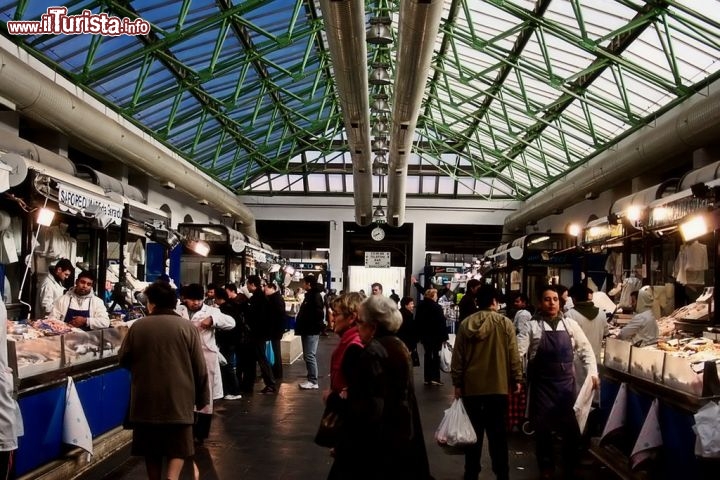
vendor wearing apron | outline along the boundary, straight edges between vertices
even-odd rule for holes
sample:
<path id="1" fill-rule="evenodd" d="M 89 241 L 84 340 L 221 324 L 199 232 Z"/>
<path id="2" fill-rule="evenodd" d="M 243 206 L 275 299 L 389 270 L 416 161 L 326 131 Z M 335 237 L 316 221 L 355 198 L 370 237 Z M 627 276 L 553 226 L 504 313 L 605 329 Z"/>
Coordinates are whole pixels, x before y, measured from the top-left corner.
<path id="1" fill-rule="evenodd" d="M 65 322 L 77 328 L 88 330 L 108 327 L 110 323 L 106 307 L 102 299 L 94 295 L 93 288 L 95 279 L 91 272 L 83 272 L 78 275 L 75 286 L 54 302 L 49 318 Z"/>
<path id="2" fill-rule="evenodd" d="M 579 325 L 572 319 L 564 318 L 560 310 L 559 296 L 553 285 L 541 288 L 538 313 L 523 326 L 518 336 L 518 347 L 521 356 L 528 354 L 529 406 L 529 418 L 536 431 L 536 452 L 541 478 L 552 478 L 554 471 L 552 432 L 556 432 L 562 438 L 564 478 L 573 478 L 573 470 L 577 462 L 579 454 L 578 448 L 580 433 L 573 409 L 575 401 L 575 384 L 573 362 L 575 354 L 582 360 L 596 389 L 599 384 L 596 361 L 590 344 Z"/>

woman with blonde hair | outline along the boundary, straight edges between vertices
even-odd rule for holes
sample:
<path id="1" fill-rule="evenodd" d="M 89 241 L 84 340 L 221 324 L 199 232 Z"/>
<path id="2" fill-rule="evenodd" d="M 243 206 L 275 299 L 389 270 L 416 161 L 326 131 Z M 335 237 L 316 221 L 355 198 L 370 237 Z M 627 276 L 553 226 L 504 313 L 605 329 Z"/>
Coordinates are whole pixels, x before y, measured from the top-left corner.
<path id="1" fill-rule="evenodd" d="M 402 317 L 395 303 L 389 298 L 377 295 L 368 297 L 359 307 L 357 322 L 359 336 L 364 346 L 354 366 L 346 372 L 348 412 L 346 429 L 335 451 L 335 462 L 330 473 L 330 478 L 353 480 L 371 478 L 380 480 L 389 479 L 427 480 L 431 478 L 414 388 L 410 353 L 404 344 L 395 334 L 402 322 Z"/>

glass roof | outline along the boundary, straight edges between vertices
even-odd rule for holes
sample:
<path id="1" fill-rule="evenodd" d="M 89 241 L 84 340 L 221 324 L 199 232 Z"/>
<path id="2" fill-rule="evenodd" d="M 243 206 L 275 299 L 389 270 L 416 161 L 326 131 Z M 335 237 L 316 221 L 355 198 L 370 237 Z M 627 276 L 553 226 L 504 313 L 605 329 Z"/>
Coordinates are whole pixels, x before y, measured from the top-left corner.
<path id="1" fill-rule="evenodd" d="M 537 0 L 447 0 L 445 5 L 408 169 L 407 195 L 441 195 L 487 199 L 525 199 L 649 122 L 718 77 L 720 52 L 720 11 L 716 0 L 671 0 L 652 2 L 633 0 Z M 352 163 L 347 147 L 318 0 L 144 0 L 0 1 L 0 22 L 4 34 L 239 194 L 353 194 Z M 75 16 L 85 11 L 150 22 L 149 34 L 133 36 L 71 35 L 49 34 L 11 35 L 7 21 L 36 21 L 52 7 L 63 5 Z M 397 29 L 399 0 L 381 0 L 381 8 L 388 10 Z M 366 3 L 366 18 L 379 8 L 374 0 Z M 369 48 L 369 62 L 379 54 Z"/>

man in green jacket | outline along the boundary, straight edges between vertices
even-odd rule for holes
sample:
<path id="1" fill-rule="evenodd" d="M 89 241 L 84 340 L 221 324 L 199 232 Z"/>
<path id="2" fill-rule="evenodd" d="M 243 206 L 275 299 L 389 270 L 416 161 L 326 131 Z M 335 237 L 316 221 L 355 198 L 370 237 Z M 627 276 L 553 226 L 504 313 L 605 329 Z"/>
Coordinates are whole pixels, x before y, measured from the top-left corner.
<path id="1" fill-rule="evenodd" d="M 509 479 L 509 471 L 506 420 L 508 405 L 508 395 L 510 388 L 519 393 L 522 380 L 522 370 L 514 327 L 511 320 L 497 312 L 501 294 L 491 285 L 481 285 L 476 293 L 476 301 L 480 310 L 462 321 L 455 342 L 452 359 L 451 372 L 456 398 L 462 397 L 464 405 L 479 441 L 465 450 L 465 467 L 464 480 L 477 480 L 481 469 L 480 464 L 483 436 L 487 432 L 492 467 L 497 479 Z"/>

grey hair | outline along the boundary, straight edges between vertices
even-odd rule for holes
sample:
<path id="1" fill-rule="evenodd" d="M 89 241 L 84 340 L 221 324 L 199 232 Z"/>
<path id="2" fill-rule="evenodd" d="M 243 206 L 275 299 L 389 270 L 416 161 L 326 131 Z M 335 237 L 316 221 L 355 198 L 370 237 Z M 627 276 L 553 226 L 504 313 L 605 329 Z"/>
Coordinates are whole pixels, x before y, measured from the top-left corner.
<path id="1" fill-rule="evenodd" d="M 375 295 L 369 297 L 362 302 L 362 320 L 374 326 L 379 329 L 383 329 L 391 333 L 395 333 L 400 327 L 402 323 L 402 316 L 398 308 L 396 303 L 386 296 Z"/>

